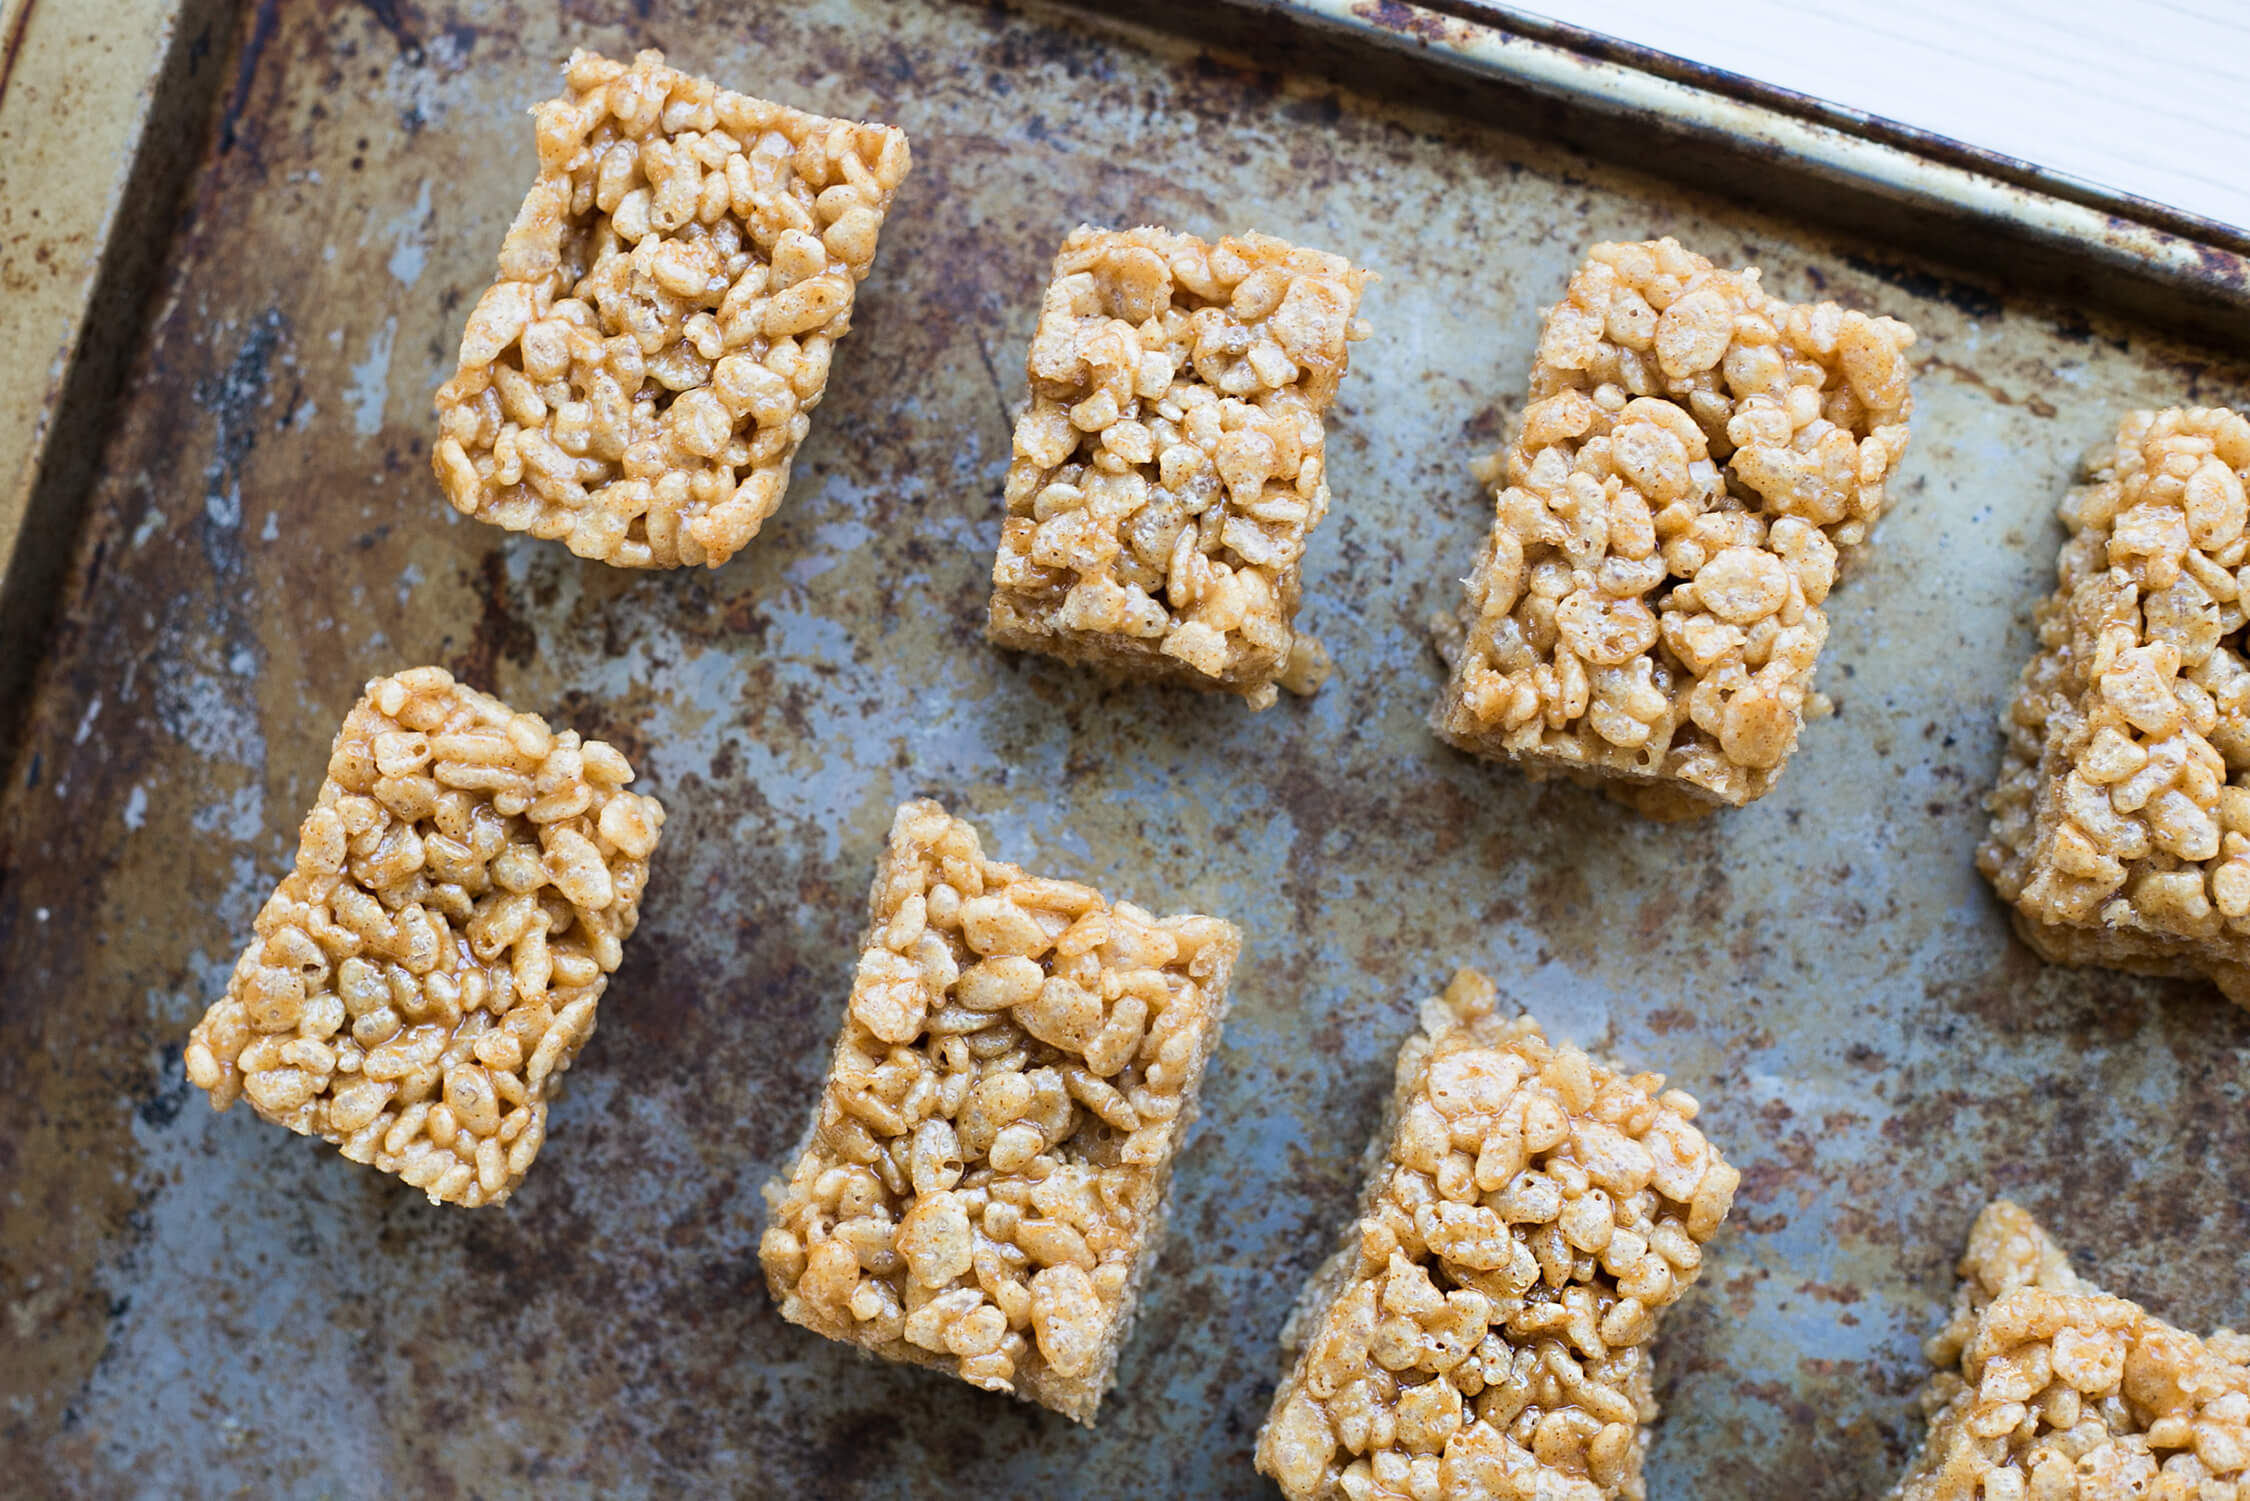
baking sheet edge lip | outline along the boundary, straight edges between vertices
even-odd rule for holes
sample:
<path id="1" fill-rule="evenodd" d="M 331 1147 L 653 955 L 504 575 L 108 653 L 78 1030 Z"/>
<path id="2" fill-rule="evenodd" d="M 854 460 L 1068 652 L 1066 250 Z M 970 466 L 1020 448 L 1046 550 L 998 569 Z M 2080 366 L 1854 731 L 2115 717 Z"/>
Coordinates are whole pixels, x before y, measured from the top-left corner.
<path id="1" fill-rule="evenodd" d="M 1461 19 L 1546 42 L 1593 60 L 1623 66 L 1788 116 L 1826 125 L 1935 161 L 1985 175 L 2007 184 L 2109 213 L 2181 237 L 2235 251 L 2250 252 L 2250 226 L 2239 226 L 1867 110 L 1856 108 L 1618 37 L 1553 19 L 1502 0 L 1421 0 L 1427 8 Z"/>
<path id="2" fill-rule="evenodd" d="M 1992 223 L 2082 258 L 2250 311 L 2250 257 L 2226 246 L 2180 234 L 2095 204 L 2080 202 L 1759 104 L 1407 0 L 1229 0 L 1250 9 L 1279 13 L 1398 51 L 1420 53 L 1446 65 L 1614 115 L 1648 115 L 1673 129 L 1787 156 L 1807 171 L 1861 193 L 1948 215 Z"/>

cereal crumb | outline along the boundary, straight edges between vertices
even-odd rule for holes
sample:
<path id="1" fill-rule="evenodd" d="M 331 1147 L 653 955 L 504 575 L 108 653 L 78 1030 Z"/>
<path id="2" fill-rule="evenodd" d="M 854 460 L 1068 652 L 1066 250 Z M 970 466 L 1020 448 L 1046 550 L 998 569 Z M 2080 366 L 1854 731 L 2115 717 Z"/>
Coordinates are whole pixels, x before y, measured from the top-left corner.
<path id="1" fill-rule="evenodd" d="M 1458 611 L 1435 611 L 1425 620 L 1425 630 L 1430 647 L 1449 671 L 1454 667 L 1465 644 L 1466 636 L 1464 625 Z"/>
<path id="2" fill-rule="evenodd" d="M 1294 636 L 1288 658 L 1276 680 L 1279 686 L 1296 695 L 1308 696 L 1318 691 L 1333 674 L 1334 666 L 1332 658 L 1320 639 L 1299 631 Z"/>

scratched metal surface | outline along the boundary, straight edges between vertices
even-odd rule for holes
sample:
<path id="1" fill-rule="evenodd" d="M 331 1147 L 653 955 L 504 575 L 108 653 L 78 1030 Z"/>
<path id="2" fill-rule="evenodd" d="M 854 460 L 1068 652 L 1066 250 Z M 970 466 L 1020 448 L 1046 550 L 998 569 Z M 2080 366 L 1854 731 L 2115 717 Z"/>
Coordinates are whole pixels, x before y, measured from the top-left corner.
<path id="1" fill-rule="evenodd" d="M 628 0 L 540 9 L 266 3 L 238 27 L 234 75 L 103 470 L 0 827 L 0 1469 L 33 1495 L 1021 1495 L 1245 1495 L 1285 1308 L 1350 1204 L 1354 1163 L 1414 1003 L 1461 961 L 1487 967 L 1559 1032 L 1674 1075 L 1746 1176 L 1730 1232 L 1663 1335 L 1655 1497 L 1874 1495 L 1920 1437 L 1911 1397 L 1969 1217 L 1994 1189 L 2029 1202 L 2102 1279 L 2194 1327 L 2249 1319 L 2250 1019 L 2194 987 L 2047 969 L 2019 948 L 1969 865 L 2002 702 L 2058 537 L 2049 513 L 2071 461 L 2129 403 L 2250 399 L 2242 366 L 1914 267 L 1889 247 L 1825 239 L 1530 140 L 1183 43 L 1058 11 L 848 0 L 637 15 Z M 1837 597 L 1822 683 L 1838 701 L 1765 803 L 1698 827 L 1660 827 L 1446 752 L 1422 728 L 1440 673 L 1422 638 L 1484 526 L 1466 459 L 1493 441 L 1523 384 L 1538 315 L 1587 241 L 1667 231 L 1805 293 L 1902 314 L 1922 329 L 1916 441 L 1879 547 Z M 929 791 L 979 820 L 997 852 L 1160 905 L 1223 912 L 1251 935 L 1232 1016 L 1178 1184 L 1174 1233 L 1096 1432 L 913 1370 L 873 1367 L 777 1319 L 756 1275 L 757 1189 L 795 1139 L 842 1003 L 865 882 L 894 802 Z M 525 110 L 574 40 L 622 50 L 645 38 L 734 85 L 906 125 L 918 157 L 785 507 L 751 551 L 719 574 L 624 575 L 449 517 L 423 467 L 430 397 L 534 157 Z M 504 1212 L 453 1211 L 187 1089 L 179 1049 L 286 860 L 335 724 L 368 674 L 427 660 L 628 749 L 673 813 L 637 936 L 533 1176 Z M 1304 615 L 1341 664 L 1321 695 L 1259 714 L 996 654 L 977 636 L 1022 353 L 1052 243 L 1080 219 L 1268 230 L 1354 254 L 1383 275 L 1333 425 L 1334 512 L 1312 550 Z"/>

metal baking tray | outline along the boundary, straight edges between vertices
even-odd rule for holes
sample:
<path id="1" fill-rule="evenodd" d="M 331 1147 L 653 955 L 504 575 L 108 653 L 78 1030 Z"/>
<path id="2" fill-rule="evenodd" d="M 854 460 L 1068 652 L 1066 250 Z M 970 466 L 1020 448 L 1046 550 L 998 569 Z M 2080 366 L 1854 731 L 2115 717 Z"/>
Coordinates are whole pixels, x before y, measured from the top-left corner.
<path id="1" fill-rule="evenodd" d="M 1939 1323 L 1972 1214 L 2002 1191 L 2044 1216 L 2089 1273 L 2191 1328 L 2250 1320 L 2250 1018 L 2200 987 L 2045 967 L 2017 944 L 1971 864 L 2007 694 L 2060 538 L 2051 513 L 2078 455 L 2129 405 L 2250 401 L 2225 268 L 2187 278 L 1976 204 L 1909 203 L 1834 168 L 1885 142 L 1830 141 L 1836 160 L 1605 93 L 1557 47 L 1390 4 L 1109 11 L 876 0 L 666 9 L 614 0 L 534 7 L 256 0 L 234 16 L 195 174 L 161 271 L 107 434 L 0 814 L 0 1467 L 30 1495 L 1262 1495 L 1249 1463 L 1290 1298 L 1339 1230 L 1414 1002 L 1474 963 L 1560 1033 L 1688 1087 L 1745 1183 L 1703 1280 L 1663 1327 L 1652 1497 L 1869 1497 L 1892 1482 L 1919 1439 L 1920 1340 Z M 1441 678 L 1424 623 L 1453 602 L 1487 515 L 1468 468 L 1517 410 L 1540 314 L 1590 241 L 1667 232 L 1783 291 L 1896 313 L 1918 327 L 1915 441 L 1875 547 L 1835 599 L 1820 684 L 1836 701 L 1765 802 L 1688 827 L 1645 824 L 1594 796 L 1456 756 L 1423 727 Z M 893 805 L 924 792 L 977 820 L 994 852 L 1160 907 L 1220 912 L 1249 933 L 1232 1012 L 1121 1377 L 1093 1432 L 922 1372 L 874 1365 L 778 1320 L 755 1267 L 760 1187 L 795 1141 L 841 1012 L 864 891 Z M 425 468 L 431 397 L 535 160 L 527 113 L 571 46 L 663 45 L 678 64 L 813 108 L 903 123 L 917 156 L 783 510 L 724 571 L 631 576 L 450 516 Z M 626 749 L 672 812 L 644 917 L 534 1173 L 506 1210 L 463 1214 L 188 1089 L 179 1048 L 283 870 L 336 724 L 368 675 L 425 660 Z M 1052 246 L 1080 220 L 1271 232 L 1352 255 L 1381 274 L 1331 429 L 1335 509 L 1310 551 L 1303 618 L 1340 664 L 1322 693 L 1261 714 L 996 653 L 978 636 L 1022 358 Z M 1582 90 L 1462 58 L 1547 45 Z"/>

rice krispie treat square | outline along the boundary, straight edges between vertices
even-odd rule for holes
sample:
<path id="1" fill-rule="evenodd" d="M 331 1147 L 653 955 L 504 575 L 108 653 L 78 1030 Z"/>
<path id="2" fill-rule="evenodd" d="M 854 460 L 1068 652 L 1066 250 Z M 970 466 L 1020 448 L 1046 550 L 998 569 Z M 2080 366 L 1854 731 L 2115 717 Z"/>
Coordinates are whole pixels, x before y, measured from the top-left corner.
<path id="1" fill-rule="evenodd" d="M 2132 1301 L 2102 1293 L 2076 1276 L 2065 1255 L 2022 1208 L 2001 1199 L 1981 1213 L 1972 1231 L 1953 1317 L 1928 1348 L 1939 1369 L 1923 1399 L 1931 1423 L 1924 1449 L 1892 1497 L 1901 1501 L 2235 1501 L 2250 1496 L 2250 1338 L 2223 1329 L 2205 1338 L 2169 1326 Z"/>
<path id="2" fill-rule="evenodd" d="M 1636 1498 L 1655 1405 L 1650 1351 L 1657 1317 L 1700 1273 L 1703 1249 L 1728 1212 L 1740 1176 L 1693 1125 L 1698 1102 L 1649 1072 L 1627 1076 L 1572 1047 L 1550 1045 L 1532 1017 L 1498 1018 L 1493 983 L 1466 969 L 1422 1009 L 1422 1030 L 1400 1048 L 1393 1099 L 1373 1147 L 1358 1220 L 1341 1248 L 1308 1282 L 1283 1337 L 1287 1366 L 1257 1442 L 1256 1464 L 1293 1501 L 1386 1496 Z"/>
<path id="3" fill-rule="evenodd" d="M 1317 640 L 1294 632 L 1304 547 L 1328 508 L 1324 417 L 1348 368 L 1348 343 L 1367 334 L 1355 311 L 1368 274 L 1343 259 L 1255 233 L 1211 243 L 1154 227 L 1112 232 L 1081 226 L 1060 249 L 1027 362 L 1032 400 L 1017 422 L 987 630 L 991 641 L 1132 677 L 1235 692 L 1261 708 L 1275 700 L 1275 684 L 1310 693 L 1327 674 L 1327 659 Z"/>
<path id="4" fill-rule="evenodd" d="M 2250 419 L 2223 408 L 2131 413 L 2060 507 L 2069 535 L 2060 555 L 2057 588 L 2037 609 L 2039 648 L 2024 670 L 2004 724 L 2008 739 L 1997 784 L 1986 802 L 1993 819 L 1977 863 L 2014 911 L 2015 927 L 2029 945 L 2049 960 L 2173 976 L 2208 976 L 2235 1001 L 2250 1005 L 2250 642 L 2245 641 L 2245 564 L 2249 562 Z"/>
<path id="5" fill-rule="evenodd" d="M 1073 882 L 1036 877 L 984 855 L 975 829 L 928 800 L 900 807 L 870 895 L 870 923 L 828 1078 L 792 1168 L 765 1189 L 771 1215 L 759 1249 L 771 1292 L 786 1319 L 891 1360 L 939 1368 L 987 1390 L 1009 1392 L 1090 1424 L 1115 1368 L 1141 1282 L 1158 1255 L 1166 1186 L 1217 1036 L 1241 936 L 1233 925 L 1207 916 L 1158 917 Z"/>
<path id="6" fill-rule="evenodd" d="M 1762 291 L 1757 268 L 1726 272 L 1668 238 L 1643 244 L 1599 243 L 1546 317 L 1526 409 L 1513 439 L 1479 474 L 1495 486 L 1495 522 L 1467 586 L 1449 682 L 1432 719 L 1437 734 L 1464 751 L 1594 783 L 1653 817 L 1687 817 L 1762 797 L 1775 783 L 1816 700 L 1812 675 L 1829 627 L 1823 606 L 1844 555 L 1865 540 L 1908 440 L 1910 327 L 1831 304 L 1791 305 Z"/>
<path id="7" fill-rule="evenodd" d="M 339 731 L 315 806 L 303 821 L 295 867 L 264 906 L 227 990 L 194 1028 L 184 1056 L 186 1074 L 222 1111 L 246 1096 L 257 1114 L 423 1189 L 433 1203 L 501 1204 L 520 1182 L 544 1142 L 549 1095 L 595 1029 L 597 1004 L 633 930 L 664 813 L 655 799 L 623 790 L 635 775 L 624 755 L 456 682 L 445 670 L 427 666 L 371 681 Z"/>
<path id="8" fill-rule="evenodd" d="M 751 540 L 782 499 L 793 457 L 826 388 L 834 346 L 848 332 L 857 287 L 871 269 L 884 216 L 910 165 L 907 136 L 895 127 L 821 117 L 724 89 L 666 66 L 660 52 L 644 51 L 628 66 L 580 49 L 565 67 L 567 94 L 536 109 L 540 172 L 499 253 L 499 277 L 467 319 L 456 374 L 436 394 L 440 428 L 432 465 L 451 503 L 465 515 L 566 543 L 578 555 L 633 569 L 722 564 Z"/>

